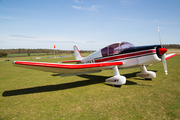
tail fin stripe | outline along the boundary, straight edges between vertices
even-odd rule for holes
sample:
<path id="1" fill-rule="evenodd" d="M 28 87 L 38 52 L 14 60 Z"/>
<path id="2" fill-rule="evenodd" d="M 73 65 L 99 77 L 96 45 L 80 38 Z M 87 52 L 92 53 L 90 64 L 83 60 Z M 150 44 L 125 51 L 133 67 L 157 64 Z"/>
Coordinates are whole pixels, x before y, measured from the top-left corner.
<path id="1" fill-rule="evenodd" d="M 75 46 L 76 48 L 79 53 L 80 56 L 82 57 L 82 56 L 79 50 L 75 44 Z"/>
<path id="2" fill-rule="evenodd" d="M 74 48 L 74 55 L 76 60 L 82 60 L 83 58 L 77 47 L 77 46 L 72 47 Z"/>

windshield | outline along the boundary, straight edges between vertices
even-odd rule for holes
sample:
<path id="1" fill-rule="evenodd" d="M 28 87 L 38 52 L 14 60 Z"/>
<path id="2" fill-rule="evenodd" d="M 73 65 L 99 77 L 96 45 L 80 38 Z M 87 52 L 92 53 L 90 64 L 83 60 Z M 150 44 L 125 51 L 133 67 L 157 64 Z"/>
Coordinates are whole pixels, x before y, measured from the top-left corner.
<path id="1" fill-rule="evenodd" d="M 101 52 L 103 57 L 111 55 L 118 54 L 122 51 L 131 47 L 135 47 L 134 46 L 132 43 L 126 42 L 122 42 L 120 43 L 115 43 L 108 46 L 102 49 L 101 48 Z"/>

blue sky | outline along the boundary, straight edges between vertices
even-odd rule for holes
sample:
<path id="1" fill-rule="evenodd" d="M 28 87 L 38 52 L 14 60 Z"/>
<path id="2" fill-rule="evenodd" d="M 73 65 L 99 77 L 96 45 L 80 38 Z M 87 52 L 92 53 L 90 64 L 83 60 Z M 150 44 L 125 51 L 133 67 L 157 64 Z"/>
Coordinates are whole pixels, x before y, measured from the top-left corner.
<path id="1" fill-rule="evenodd" d="M 162 43 L 165 44 L 180 44 L 180 0 L 0 0 L 0 49 L 29 48 L 42 48 L 53 49 L 53 45 L 56 44 L 56 49 L 67 50 L 72 50 L 72 45 L 77 45 L 79 49 L 86 50 L 97 50 L 109 44 L 117 42 L 126 41 L 133 43 L 135 45 L 144 45 L 159 44 L 158 29 L 156 28 L 160 27 Z"/>

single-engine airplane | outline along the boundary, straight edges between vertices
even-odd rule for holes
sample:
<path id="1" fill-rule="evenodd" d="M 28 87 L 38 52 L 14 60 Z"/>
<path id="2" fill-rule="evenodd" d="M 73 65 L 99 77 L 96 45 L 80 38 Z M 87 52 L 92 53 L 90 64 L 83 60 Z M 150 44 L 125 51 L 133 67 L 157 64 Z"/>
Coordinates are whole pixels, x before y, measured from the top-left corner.
<path id="1" fill-rule="evenodd" d="M 159 28 L 158 28 L 160 43 L 160 45 L 137 46 L 134 46 L 132 43 L 126 42 L 115 43 L 107 46 L 101 49 L 86 57 L 83 57 L 76 46 L 73 47 L 74 51 L 74 55 L 76 60 L 66 61 L 62 61 L 62 63 L 53 63 L 41 62 L 19 61 L 15 61 L 12 63 L 16 66 L 45 71 L 49 72 L 60 73 L 62 77 L 64 76 L 79 75 L 98 72 L 101 72 L 102 70 L 111 69 L 113 70 L 114 76 L 106 79 L 106 82 L 116 86 L 120 86 L 126 83 L 126 77 L 121 75 L 120 74 L 118 69 L 123 69 L 127 68 L 140 67 L 141 71 L 140 73 L 136 74 L 136 76 L 141 77 L 147 79 L 151 79 L 156 77 L 156 73 L 152 71 L 148 71 L 145 67 L 160 62 L 162 60 L 165 72 L 166 76 L 168 74 L 167 69 L 166 60 L 178 54 L 174 53 L 166 55 L 167 49 L 163 47 L 161 41 Z M 68 63 L 70 62 L 75 62 L 78 64 L 65 64 L 63 63 Z"/>

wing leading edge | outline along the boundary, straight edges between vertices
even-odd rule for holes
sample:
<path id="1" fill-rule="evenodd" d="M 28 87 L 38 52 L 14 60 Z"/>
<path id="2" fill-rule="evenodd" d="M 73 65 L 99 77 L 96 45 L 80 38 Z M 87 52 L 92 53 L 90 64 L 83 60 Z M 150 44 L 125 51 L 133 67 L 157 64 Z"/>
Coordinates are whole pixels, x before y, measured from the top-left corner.
<path id="1" fill-rule="evenodd" d="M 108 69 L 112 68 L 117 65 L 123 65 L 124 63 L 120 61 L 116 62 L 108 62 L 100 63 L 84 64 L 64 64 L 54 63 L 38 62 L 22 61 L 14 61 L 13 63 L 15 66 L 27 68 L 39 70 L 43 71 L 50 72 L 60 73 L 61 75 L 62 76 L 77 75 L 91 73 L 95 72 L 99 72 L 104 69 Z"/>
<path id="2" fill-rule="evenodd" d="M 178 53 L 173 53 L 171 54 L 165 55 L 165 59 L 167 60 L 171 58 L 172 57 L 176 56 L 177 54 Z"/>

